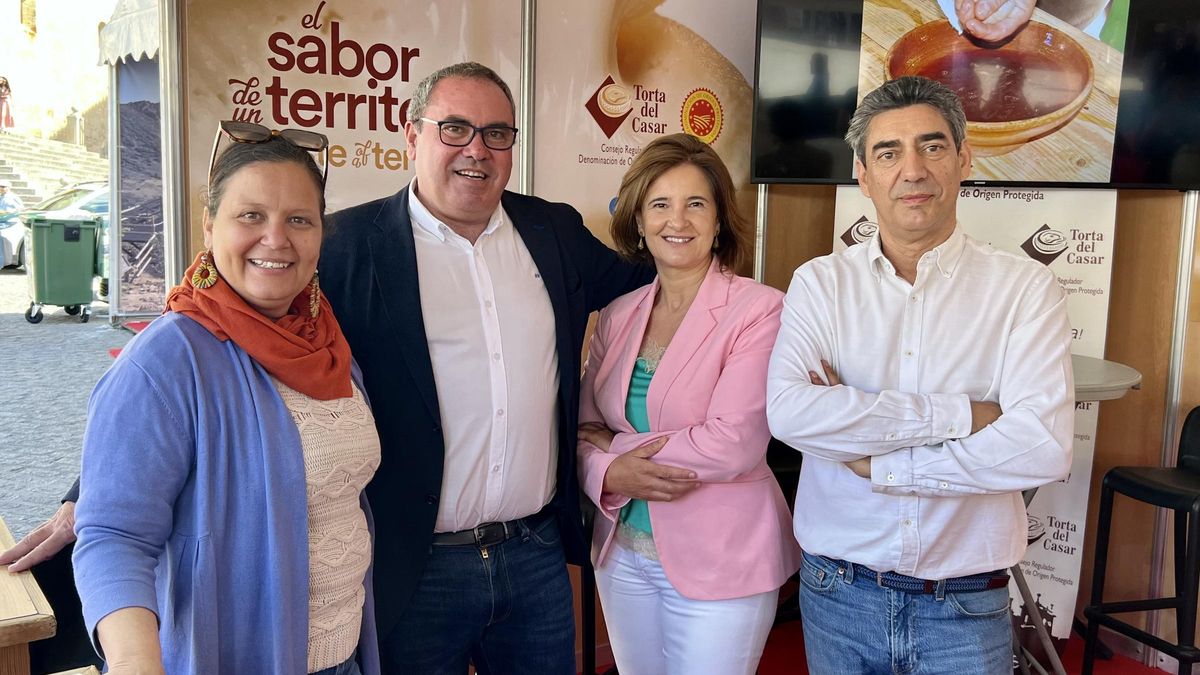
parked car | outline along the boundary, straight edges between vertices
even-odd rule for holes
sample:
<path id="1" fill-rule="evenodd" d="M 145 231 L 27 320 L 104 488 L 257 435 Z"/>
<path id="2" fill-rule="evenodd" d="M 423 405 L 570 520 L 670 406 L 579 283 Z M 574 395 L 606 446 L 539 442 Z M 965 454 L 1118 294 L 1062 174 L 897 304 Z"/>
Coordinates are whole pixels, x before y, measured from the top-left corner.
<path id="1" fill-rule="evenodd" d="M 43 215 L 53 211 L 83 211 L 95 215 L 108 216 L 109 210 L 109 188 L 107 180 L 80 183 L 70 186 L 32 207 L 26 209 L 21 212 L 20 217 L 23 222 L 27 221 L 32 215 Z"/>
<path id="2" fill-rule="evenodd" d="M 26 229 L 16 215 L 0 220 L 0 267 L 12 267 L 24 265 L 24 242 Z"/>
<path id="3" fill-rule="evenodd" d="M 28 219 L 35 215 L 47 215 L 51 217 L 60 212 L 82 212 L 100 216 L 107 222 L 109 211 L 109 189 L 107 181 L 95 181 L 75 184 L 62 190 L 49 198 L 21 212 L 18 217 L 0 223 L 0 267 L 20 266 L 25 264 Z"/>

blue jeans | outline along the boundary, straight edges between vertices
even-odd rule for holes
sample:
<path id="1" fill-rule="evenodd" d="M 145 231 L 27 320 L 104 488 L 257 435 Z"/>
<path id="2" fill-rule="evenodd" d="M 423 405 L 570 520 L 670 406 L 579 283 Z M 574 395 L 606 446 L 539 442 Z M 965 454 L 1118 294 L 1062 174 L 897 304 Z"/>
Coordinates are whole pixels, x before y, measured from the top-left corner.
<path id="1" fill-rule="evenodd" d="M 800 574 L 800 597 L 805 646 L 809 671 L 815 675 L 904 674 L 1006 675 L 1012 672 L 1013 662 L 1008 588 L 1001 588 L 969 593 L 946 593 L 940 600 L 936 594 L 912 594 L 878 586 L 873 579 L 855 578 L 853 566 L 804 553 Z"/>
<path id="2" fill-rule="evenodd" d="M 476 545 L 434 546 L 417 590 L 393 631 L 381 641 L 382 672 L 421 675 L 465 675 L 470 661 L 481 675 L 575 675 L 575 630 L 572 593 L 557 523 L 552 515 L 530 529 L 523 526 L 520 534 L 488 550 L 486 559 Z"/>

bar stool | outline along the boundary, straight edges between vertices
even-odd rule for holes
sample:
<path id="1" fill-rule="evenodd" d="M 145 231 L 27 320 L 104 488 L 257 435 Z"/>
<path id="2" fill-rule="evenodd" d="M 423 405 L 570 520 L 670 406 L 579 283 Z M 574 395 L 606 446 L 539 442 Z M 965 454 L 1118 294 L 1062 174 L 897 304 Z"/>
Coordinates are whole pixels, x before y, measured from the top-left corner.
<path id="1" fill-rule="evenodd" d="M 1190 675 L 1192 664 L 1200 660 L 1200 652 L 1195 645 L 1198 582 L 1200 582 L 1200 406 L 1190 411 L 1183 425 L 1176 467 L 1115 467 L 1106 473 L 1102 484 L 1091 602 L 1084 612 L 1088 622 L 1082 671 L 1083 675 L 1091 675 L 1101 625 L 1178 659 L 1180 675 Z M 1118 492 L 1145 503 L 1174 510 L 1174 565 L 1176 595 L 1172 597 L 1104 603 L 1103 595 L 1114 494 Z M 1111 616 L 1119 613 L 1157 610 L 1176 609 L 1177 643 L 1173 644 Z"/>

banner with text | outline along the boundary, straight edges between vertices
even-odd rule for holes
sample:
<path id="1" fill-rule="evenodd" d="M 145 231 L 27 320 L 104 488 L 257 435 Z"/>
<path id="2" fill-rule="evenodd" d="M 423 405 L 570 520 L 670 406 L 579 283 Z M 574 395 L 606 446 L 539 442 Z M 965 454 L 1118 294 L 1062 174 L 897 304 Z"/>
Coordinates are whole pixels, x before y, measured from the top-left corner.
<path id="1" fill-rule="evenodd" d="M 1001 250 L 1027 256 L 1052 268 L 1067 293 L 1074 354 L 1103 359 L 1106 335 L 1116 211 L 1116 191 L 1019 188 L 962 187 L 958 199 L 958 220 L 964 232 Z M 1065 639 L 1069 636 L 1077 596 L 1098 410 L 1097 402 L 1078 402 L 1076 406 L 1074 458 L 1069 479 L 1041 488 L 1028 508 L 1028 548 L 1022 567 L 1052 636 Z M 874 205 L 857 186 L 838 186 L 836 202 L 834 248 L 839 251 L 876 233 Z M 1011 608 L 1024 628 L 1031 629 L 1031 619 L 1013 583 Z"/>
<path id="2" fill-rule="evenodd" d="M 535 114 L 534 193 L 549 200 L 568 202 L 580 211 L 590 230 L 609 243 L 608 224 L 622 176 L 645 144 L 662 135 L 686 131 L 712 145 L 727 164 L 739 193 L 738 202 L 746 217 L 752 219 L 755 193 L 748 184 L 756 7 L 754 0 L 565 0 L 538 6 L 536 73 L 538 95 Z"/>
<path id="3" fill-rule="evenodd" d="M 409 101 L 416 83 L 436 69 L 465 60 L 478 61 L 495 69 L 515 93 L 520 91 L 521 0 L 495 0 L 485 3 L 462 0 L 364 0 L 359 2 L 270 0 L 251 3 L 229 0 L 188 0 L 185 14 L 187 142 L 188 187 L 193 245 L 200 240 L 201 193 L 206 181 L 215 129 L 222 118 L 252 121 L 274 129 L 293 127 L 325 133 L 330 139 L 330 167 L 326 193 L 329 212 L 395 193 L 413 176 L 403 132 Z"/>

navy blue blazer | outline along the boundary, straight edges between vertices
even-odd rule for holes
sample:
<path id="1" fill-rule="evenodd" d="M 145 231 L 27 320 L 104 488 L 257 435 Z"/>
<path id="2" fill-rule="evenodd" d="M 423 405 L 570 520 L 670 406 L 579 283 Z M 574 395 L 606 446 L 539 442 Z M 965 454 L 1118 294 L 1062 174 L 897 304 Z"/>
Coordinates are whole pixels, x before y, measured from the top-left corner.
<path id="1" fill-rule="evenodd" d="M 382 446 L 381 464 L 367 491 L 376 524 L 374 582 L 379 636 L 387 636 L 409 601 L 428 559 L 443 477 L 445 442 L 420 302 L 415 248 L 408 210 L 408 187 L 393 195 L 332 214 L 320 261 L 320 280 L 364 376 Z M 586 564 L 589 546 L 583 531 L 576 474 L 576 447 L 581 349 L 589 315 L 617 297 L 653 280 L 653 268 L 626 262 L 591 234 L 573 207 L 505 191 L 501 202 L 540 272 L 553 309 L 560 372 L 558 402 L 559 453 L 556 493 L 550 505 L 556 512 L 568 562 Z"/>

